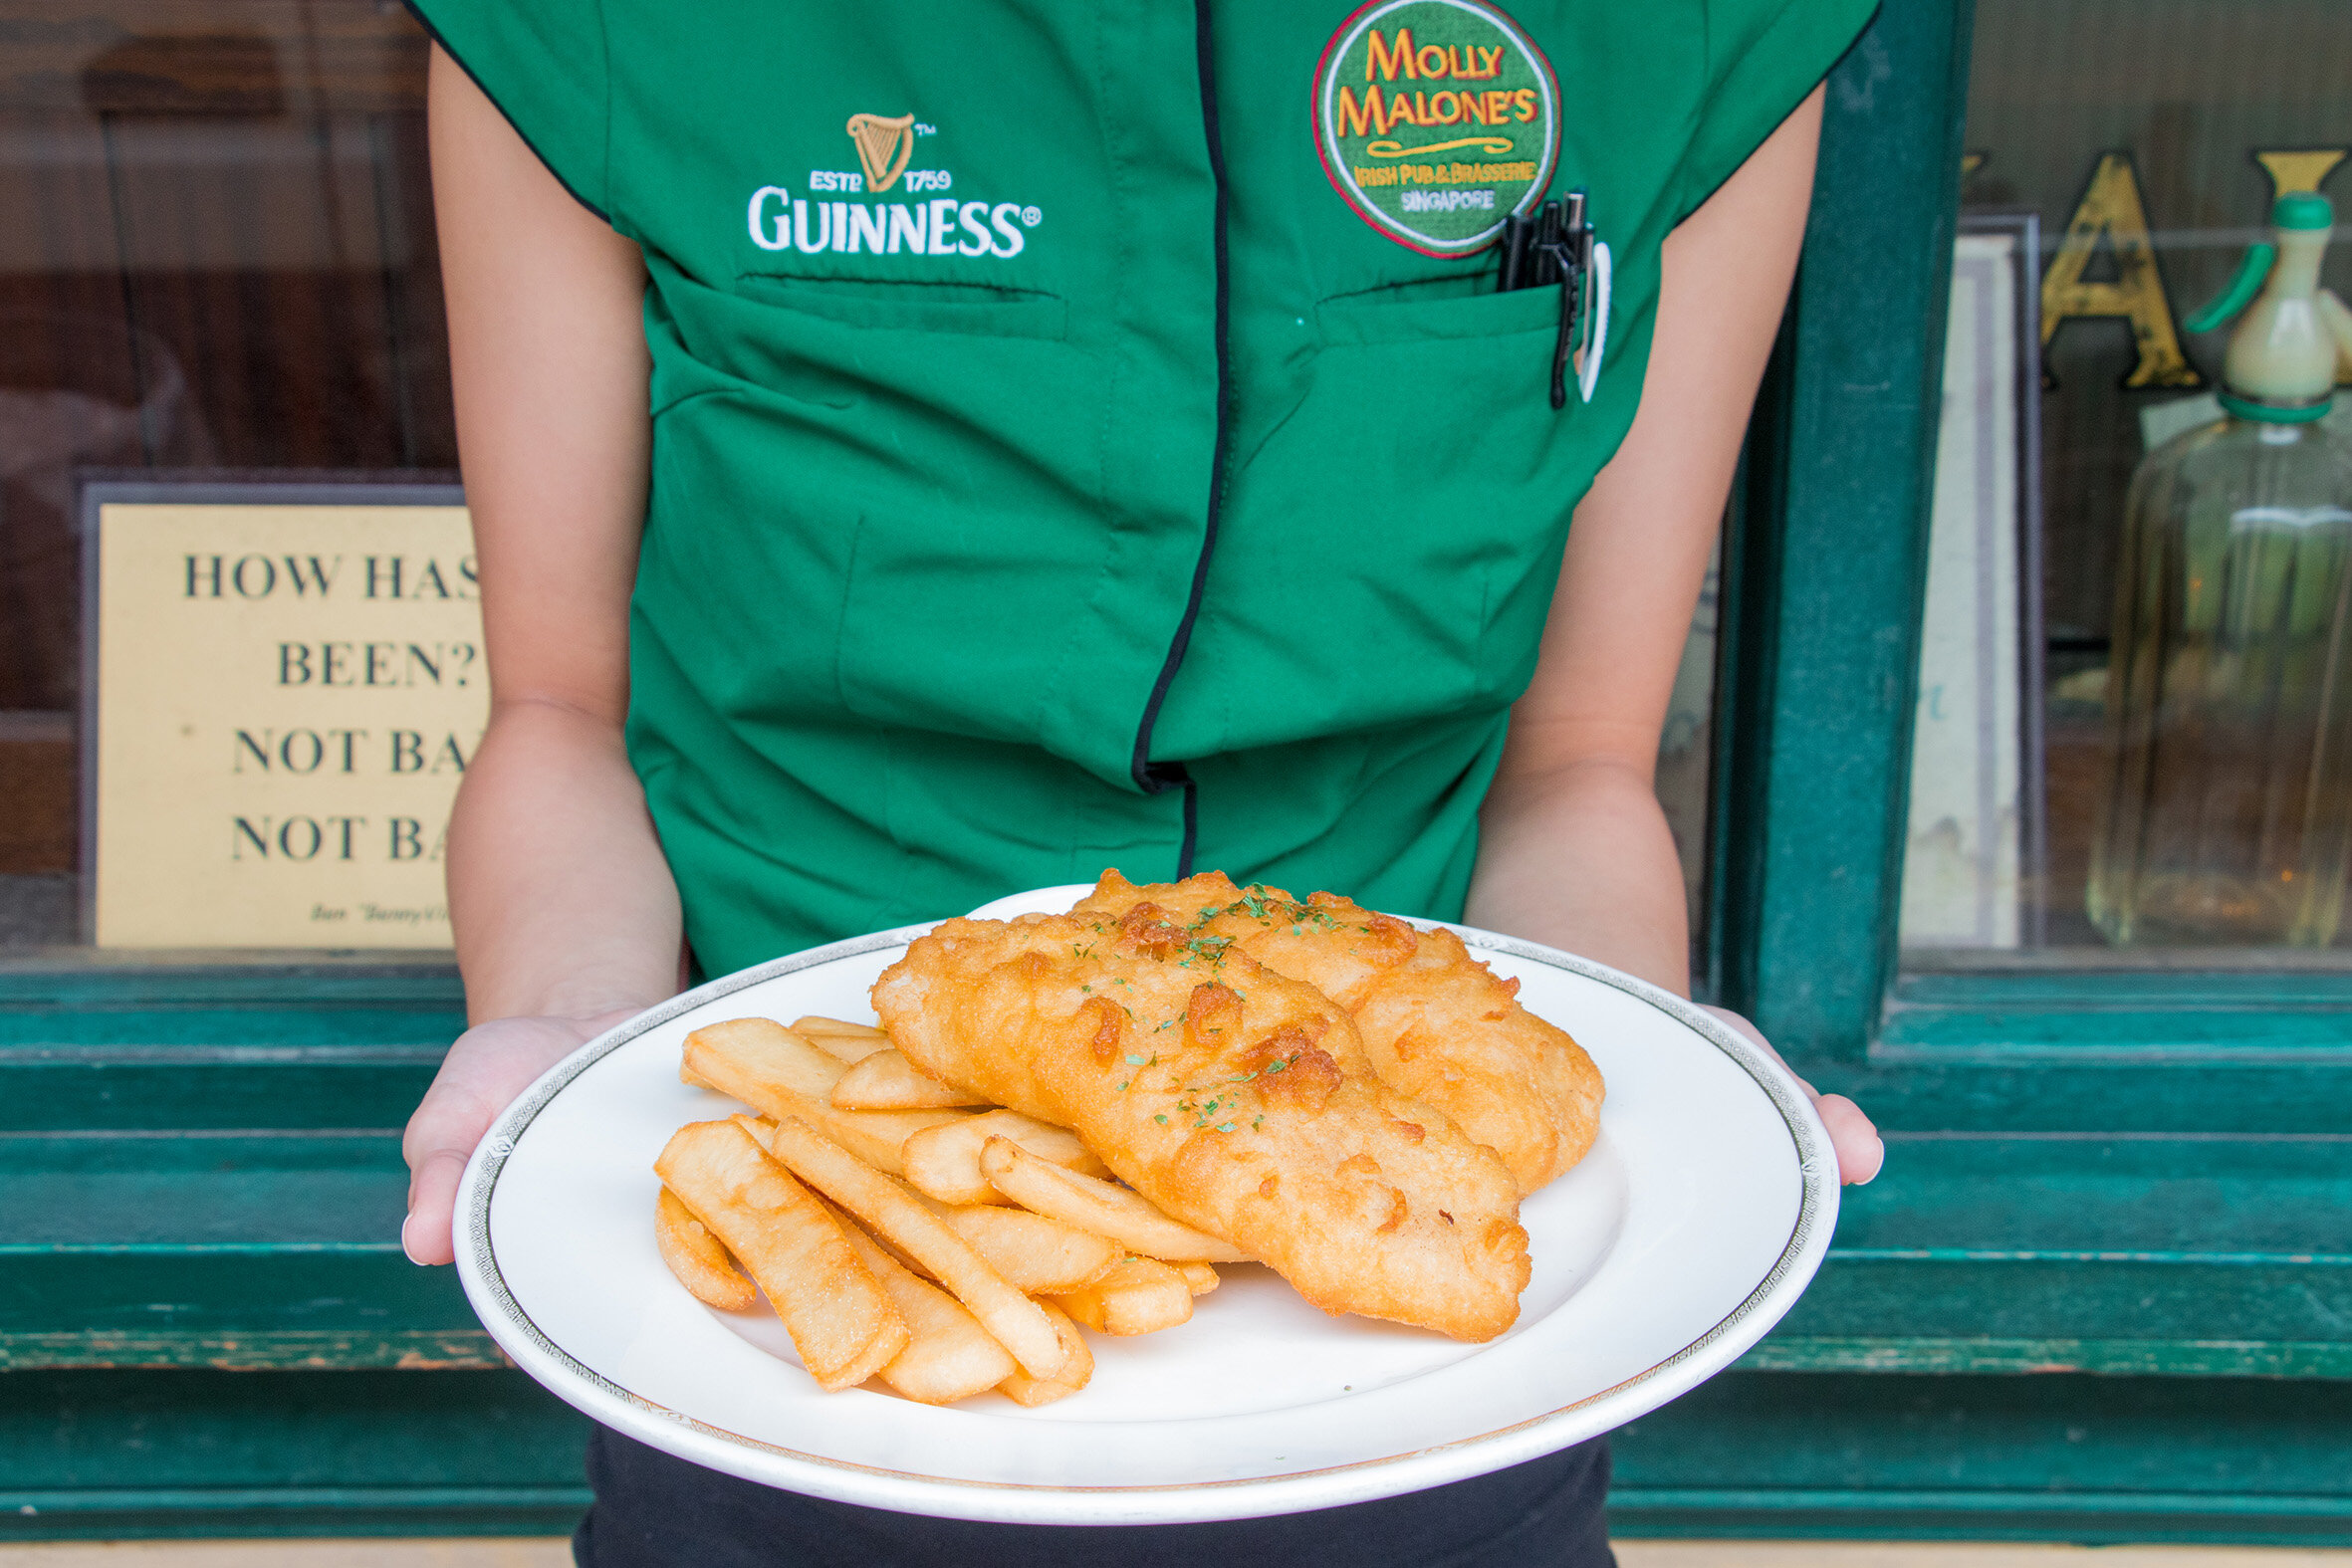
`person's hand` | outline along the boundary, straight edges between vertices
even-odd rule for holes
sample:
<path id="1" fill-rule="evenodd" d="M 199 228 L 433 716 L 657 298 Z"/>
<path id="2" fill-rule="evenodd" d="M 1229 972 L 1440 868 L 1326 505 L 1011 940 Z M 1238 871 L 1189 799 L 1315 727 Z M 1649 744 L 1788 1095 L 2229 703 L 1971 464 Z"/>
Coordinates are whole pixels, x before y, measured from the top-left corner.
<path id="1" fill-rule="evenodd" d="M 1833 1144 L 1842 1184 L 1864 1184 L 1878 1176 L 1885 1160 L 1884 1145 L 1873 1123 L 1854 1101 L 1840 1095 L 1821 1095 L 1800 1076 L 1797 1080 L 1811 1098 Z M 1707 1007 L 1703 1009 L 1732 1026 L 1785 1068 L 1787 1064 L 1750 1019 L 1722 1008 Z"/>
<path id="2" fill-rule="evenodd" d="M 610 1026 L 634 1014 L 623 1008 L 588 1017 L 520 1016 L 489 1020 L 469 1028 L 454 1043 L 405 1130 L 401 1150 L 411 1173 L 407 1216 L 401 1228 L 402 1250 L 417 1264 L 447 1264 L 454 1259 L 453 1224 L 455 1199 L 461 1175 L 478 1142 L 502 1110 L 546 1069 Z"/>

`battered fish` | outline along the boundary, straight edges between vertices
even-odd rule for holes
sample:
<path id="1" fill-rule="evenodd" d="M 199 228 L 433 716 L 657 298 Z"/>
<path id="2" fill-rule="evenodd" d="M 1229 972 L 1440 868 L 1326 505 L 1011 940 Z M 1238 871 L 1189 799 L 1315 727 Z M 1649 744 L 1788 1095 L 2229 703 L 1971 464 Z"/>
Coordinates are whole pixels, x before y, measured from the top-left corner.
<path id="1" fill-rule="evenodd" d="M 1311 986 L 1266 969 L 1229 942 L 1185 931 L 1142 902 L 1117 917 L 1096 913 L 943 922 L 873 986 L 873 1006 L 898 1048 L 922 1070 L 1078 1133 L 1117 1175 L 1180 1222 L 1225 1237 L 1276 1269 L 1317 1307 L 1425 1326 L 1466 1341 L 1487 1341 L 1511 1327 L 1530 1271 L 1515 1182 L 1500 1158 L 1374 1074 L 1347 1013 Z"/>
<path id="2" fill-rule="evenodd" d="M 1148 902 L 1194 935 L 1227 938 L 1269 970 L 1312 985 L 1348 1010 L 1380 1079 L 1441 1111 L 1463 1131 L 1500 1153 L 1525 1193 L 1531 1193 L 1576 1164 L 1596 1138 L 1603 1086 L 1598 1070 L 1568 1033 L 1527 1011 L 1516 1000 L 1519 981 L 1498 979 L 1451 931 L 1426 932 L 1328 893 L 1315 892 L 1302 904 L 1276 887 L 1239 888 L 1222 872 L 1201 873 L 1178 883 L 1136 886 L 1112 869 L 1074 912 L 1114 916 Z"/>

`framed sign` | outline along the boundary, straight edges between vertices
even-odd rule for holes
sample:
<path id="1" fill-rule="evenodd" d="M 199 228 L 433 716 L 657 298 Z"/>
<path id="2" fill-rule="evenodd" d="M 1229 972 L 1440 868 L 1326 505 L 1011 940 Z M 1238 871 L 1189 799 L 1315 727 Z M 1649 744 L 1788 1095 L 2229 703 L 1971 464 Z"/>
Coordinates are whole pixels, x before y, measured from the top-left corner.
<path id="1" fill-rule="evenodd" d="M 1901 940 L 1911 947 L 2004 949 L 2039 945 L 2046 843 L 2043 802 L 2041 546 L 2039 426 L 2038 221 L 2032 214 L 1964 215 L 1955 249 L 1910 783 L 1909 834 L 1901 893 Z"/>
<path id="2" fill-rule="evenodd" d="M 356 484 L 94 483 L 84 486 L 83 876 L 87 940 L 111 948 L 449 948 L 443 865 L 449 806 L 486 724 L 489 699 L 469 518 L 457 486 Z"/>

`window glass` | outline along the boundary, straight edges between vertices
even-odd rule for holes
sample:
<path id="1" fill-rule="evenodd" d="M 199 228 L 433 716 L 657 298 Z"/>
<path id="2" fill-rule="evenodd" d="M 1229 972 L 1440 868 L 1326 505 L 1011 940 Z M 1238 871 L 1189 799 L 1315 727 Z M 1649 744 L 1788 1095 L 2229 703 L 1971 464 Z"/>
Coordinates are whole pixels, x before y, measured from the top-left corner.
<path id="1" fill-rule="evenodd" d="M 393 0 L 0 0 L 0 951 L 65 958 L 85 936 L 86 719 L 82 514 L 85 486 L 143 477 L 230 488 L 310 477 L 332 481 L 451 479 L 456 457 L 424 139 L 425 36 Z M 1657 785 L 1682 857 L 1701 972 L 1716 656 L 1712 568 L 1662 737 Z M 239 774 L 309 765 L 330 772 L 372 745 L 392 771 L 425 772 L 471 748 L 472 736 L 314 729 L 267 731 L 256 725 L 223 736 L 218 762 Z M 382 836 L 393 853 L 431 846 L 432 832 L 324 814 L 267 820 L 257 811 L 220 822 L 221 853 L 332 856 Z M 190 592 L 290 584 L 282 539 L 240 578 L 237 556 L 196 558 Z M 318 947 L 366 942 L 365 912 L 322 908 Z M 401 668 L 442 660 L 431 641 L 413 658 L 403 642 Z"/>
<path id="2" fill-rule="evenodd" d="M 345 477 L 453 469 L 455 454 L 424 149 L 424 37 L 399 6 L 379 0 L 0 0 L 0 947 L 69 945 L 78 938 L 81 791 L 77 769 L 83 661 L 77 499 L 95 471 L 223 479 L 314 470 Z"/>
<path id="3" fill-rule="evenodd" d="M 2352 245 L 2329 239 L 2311 191 L 2352 202 L 2352 11 L 2332 0 L 1979 0 L 1934 507 L 1902 915 L 1904 945 L 1913 966 L 2002 964 L 2334 966 L 2348 949 L 2341 908 L 2352 792 L 2352 411 L 2319 409 L 2327 381 L 2352 379 L 2352 337 L 2328 347 L 2332 308 L 2317 292 L 2352 293 Z M 2249 250 L 2286 239 L 2246 299 L 2231 289 Z M 2272 347 L 2230 354 L 2239 329 Z"/>

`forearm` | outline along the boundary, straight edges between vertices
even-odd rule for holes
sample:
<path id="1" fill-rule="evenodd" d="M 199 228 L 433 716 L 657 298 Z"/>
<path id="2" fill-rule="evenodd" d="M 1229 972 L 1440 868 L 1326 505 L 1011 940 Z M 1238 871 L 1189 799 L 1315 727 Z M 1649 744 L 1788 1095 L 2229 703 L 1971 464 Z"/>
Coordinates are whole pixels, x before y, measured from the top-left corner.
<path id="1" fill-rule="evenodd" d="M 1594 759 L 1500 782 L 1481 815 L 1481 846 L 1469 894 L 1467 923 L 1535 941 L 1598 961 L 1680 994 L 1688 995 L 1688 921 L 1682 872 L 1672 834 L 1645 773 L 1612 759 Z"/>
<path id="2" fill-rule="evenodd" d="M 529 1014 L 583 1017 L 644 1008 L 675 993 L 681 982 L 681 920 L 678 896 L 615 723 L 548 702 L 517 702 L 499 707 L 458 798 L 450 830 L 448 883 L 458 954 L 472 1020 Z"/>

